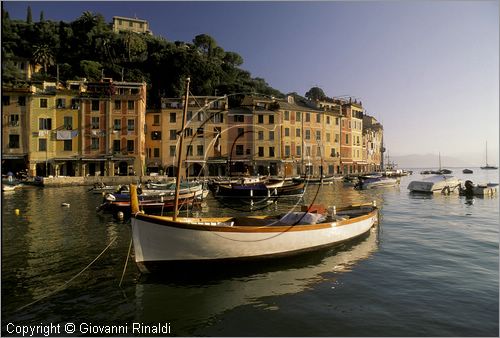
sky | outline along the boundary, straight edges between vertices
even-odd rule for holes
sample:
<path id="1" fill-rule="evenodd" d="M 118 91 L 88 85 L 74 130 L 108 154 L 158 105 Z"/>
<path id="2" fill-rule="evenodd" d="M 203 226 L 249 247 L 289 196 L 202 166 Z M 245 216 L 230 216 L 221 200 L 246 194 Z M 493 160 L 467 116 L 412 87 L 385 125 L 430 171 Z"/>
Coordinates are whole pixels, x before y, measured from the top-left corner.
<path id="1" fill-rule="evenodd" d="M 45 20 L 73 21 L 86 11 L 102 14 L 109 23 L 113 16 L 135 17 L 147 20 L 154 35 L 162 36 L 168 40 L 191 42 L 196 35 L 205 34 L 212 36 L 223 49 L 240 54 L 245 62 L 241 67 L 256 77 L 264 78 L 268 84 L 284 93 L 294 92 L 303 95 L 312 87 L 318 86 L 330 97 L 347 95 L 361 100 L 367 113 L 378 119 L 384 125 L 384 144 L 391 156 L 438 154 L 459 159 L 472 165 L 482 165 L 485 161 L 485 146 L 488 141 L 488 163 L 498 165 L 499 143 L 499 0 L 461 1 L 402 1 L 327 1 L 307 2 L 291 1 L 225 2 L 155 1 L 150 2 L 128 1 L 62 1 L 52 2 L 38 1 L 32 2 L 4 1 L 3 5 L 13 19 L 25 19 L 27 6 L 31 6 L 33 19 L 37 21 L 43 9 Z"/>

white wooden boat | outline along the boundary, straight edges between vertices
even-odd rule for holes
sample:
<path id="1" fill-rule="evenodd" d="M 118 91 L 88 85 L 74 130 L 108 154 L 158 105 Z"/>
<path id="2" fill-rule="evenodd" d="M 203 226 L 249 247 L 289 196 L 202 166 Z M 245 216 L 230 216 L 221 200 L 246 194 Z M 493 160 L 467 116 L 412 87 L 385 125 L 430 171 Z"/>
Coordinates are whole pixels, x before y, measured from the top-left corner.
<path id="1" fill-rule="evenodd" d="M 458 191 L 461 181 L 455 177 L 450 175 L 434 175 L 417 181 L 413 181 L 408 185 L 408 189 L 412 192 L 421 193 L 448 193 Z"/>
<path id="2" fill-rule="evenodd" d="M 334 245 L 357 237 L 369 231 L 378 219 L 378 208 L 374 205 L 360 205 L 338 210 L 333 209 L 332 214 L 327 216 L 306 211 L 299 213 L 288 213 L 282 216 L 224 217 L 205 218 L 193 217 L 178 217 L 178 196 L 180 187 L 179 180 L 180 171 L 177 171 L 175 200 L 173 217 L 148 215 L 140 212 L 136 185 L 131 185 L 130 194 L 132 234 L 136 262 L 141 272 L 149 272 L 149 266 L 159 263 L 199 262 L 203 263 L 246 260 L 258 260 L 293 255 Z M 185 104 L 179 141 L 179 154 L 183 153 L 182 148 L 187 105 Z M 186 81 L 186 102 L 188 102 L 189 84 L 189 77 Z M 177 160 L 178 167 L 182 166 L 180 155 Z"/>
<path id="3" fill-rule="evenodd" d="M 378 209 L 374 205 L 361 205 L 337 210 L 336 214 L 327 216 L 305 212 L 289 213 L 281 217 L 267 216 L 200 218 L 179 218 L 149 215 L 140 212 L 135 185 L 131 185 L 132 230 L 136 262 L 142 272 L 148 272 L 151 264 L 183 261 L 188 262 L 198 261 L 207 262 L 234 260 L 256 260 L 297 254 L 337 244 L 357 237 L 365 233 L 378 221 Z"/>
<path id="4" fill-rule="evenodd" d="M 15 185 L 2 184 L 2 191 L 13 191 L 19 186 Z"/>

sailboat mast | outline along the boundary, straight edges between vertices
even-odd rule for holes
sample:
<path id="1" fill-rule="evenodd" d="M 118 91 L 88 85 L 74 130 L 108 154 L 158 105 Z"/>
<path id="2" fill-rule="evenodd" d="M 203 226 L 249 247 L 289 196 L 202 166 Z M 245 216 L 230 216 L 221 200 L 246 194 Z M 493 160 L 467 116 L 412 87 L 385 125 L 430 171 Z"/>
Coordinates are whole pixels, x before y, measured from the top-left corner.
<path id="1" fill-rule="evenodd" d="M 182 150 L 184 135 L 184 131 L 185 125 L 188 106 L 189 90 L 190 79 L 189 76 L 186 80 L 186 89 L 184 106 L 182 120 L 182 125 L 179 142 L 179 150 L 177 156 L 177 168 L 176 183 L 174 203 L 174 210 L 173 221 L 176 221 L 178 213 L 178 202 L 180 186 L 180 172 L 182 156 Z"/>
<path id="2" fill-rule="evenodd" d="M 488 153 L 487 144 L 487 140 L 486 142 L 486 166 L 488 166 L 488 158 L 487 160 Z"/>

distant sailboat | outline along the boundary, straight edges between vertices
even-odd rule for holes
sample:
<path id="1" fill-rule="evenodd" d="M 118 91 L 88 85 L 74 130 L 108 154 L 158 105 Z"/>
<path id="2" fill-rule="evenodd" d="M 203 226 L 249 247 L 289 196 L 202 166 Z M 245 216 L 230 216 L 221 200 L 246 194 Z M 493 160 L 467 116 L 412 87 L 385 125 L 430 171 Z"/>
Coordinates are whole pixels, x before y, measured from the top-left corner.
<path id="1" fill-rule="evenodd" d="M 495 170 L 499 168 L 495 166 L 491 166 L 488 164 L 488 160 L 487 155 L 488 157 L 487 140 L 486 142 L 486 165 L 482 167 L 481 168 L 481 169 L 490 170 Z"/>

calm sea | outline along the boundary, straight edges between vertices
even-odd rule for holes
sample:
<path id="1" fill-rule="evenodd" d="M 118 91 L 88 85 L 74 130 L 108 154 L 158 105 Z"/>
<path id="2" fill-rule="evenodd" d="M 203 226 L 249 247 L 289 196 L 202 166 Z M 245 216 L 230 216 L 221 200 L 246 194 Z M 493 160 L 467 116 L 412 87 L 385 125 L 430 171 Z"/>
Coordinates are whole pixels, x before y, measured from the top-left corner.
<path id="1" fill-rule="evenodd" d="M 129 223 L 116 221 L 111 217 L 95 214 L 102 197 L 87 192 L 88 187 L 30 188 L 2 194 L 2 336 L 25 329 L 43 330 L 34 336 L 49 332 L 53 335 L 66 335 L 66 330 L 76 330 L 70 335 L 121 336 L 141 335 L 132 328 L 161 327 L 176 336 L 499 336 L 499 197 L 490 197 L 469 199 L 455 195 L 412 196 L 407 189 L 408 182 L 422 177 L 417 169 L 412 176 L 402 178 L 400 186 L 358 192 L 340 182 L 330 185 L 308 187 L 303 202 L 339 206 L 376 200 L 381 209 L 380 223 L 367 236 L 330 250 L 250 268 L 243 265 L 222 271 L 208 271 L 191 278 L 180 279 L 166 271 L 162 276 L 141 276 L 131 257 L 120 288 L 120 280 L 127 255 L 131 233 Z M 499 172 L 472 168 L 475 174 L 465 175 L 455 168 L 456 176 L 476 182 L 499 182 Z M 209 197 L 200 213 L 211 215 L 238 212 L 222 207 Z M 258 212 L 281 212 L 293 208 L 293 204 L 281 203 Z M 100 254 L 112 242 L 111 246 L 85 271 L 71 280 Z M 107 334 L 101 330 L 112 330 L 121 333 Z M 61 207 L 62 202 L 69 202 L 71 207 Z"/>

